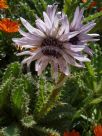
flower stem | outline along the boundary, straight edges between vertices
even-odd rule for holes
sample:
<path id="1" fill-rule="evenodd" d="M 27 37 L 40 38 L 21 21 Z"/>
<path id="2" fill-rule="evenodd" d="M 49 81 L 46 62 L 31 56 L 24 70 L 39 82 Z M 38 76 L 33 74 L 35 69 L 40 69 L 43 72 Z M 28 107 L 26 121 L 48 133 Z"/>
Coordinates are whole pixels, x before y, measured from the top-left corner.
<path id="1" fill-rule="evenodd" d="M 52 109 L 55 105 L 55 103 L 58 99 L 59 93 L 60 95 L 60 90 L 59 89 L 63 84 L 66 78 L 67 77 L 63 74 L 61 74 L 61 75 L 58 82 L 55 84 L 55 87 L 52 91 L 51 95 L 50 95 L 48 100 L 46 104 L 45 102 L 45 104 L 39 113 L 37 113 L 37 118 L 36 116 L 37 121 L 38 121 L 43 118 L 44 118 L 44 117 L 48 112 L 52 110 Z"/>

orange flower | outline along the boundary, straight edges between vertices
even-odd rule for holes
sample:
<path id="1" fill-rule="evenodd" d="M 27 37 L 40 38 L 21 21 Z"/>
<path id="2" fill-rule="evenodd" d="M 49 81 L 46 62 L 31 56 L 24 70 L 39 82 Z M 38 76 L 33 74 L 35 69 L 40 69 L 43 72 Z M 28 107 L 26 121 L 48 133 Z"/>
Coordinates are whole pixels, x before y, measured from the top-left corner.
<path id="1" fill-rule="evenodd" d="M 83 3 L 86 3 L 88 1 L 86 0 L 82 0 Z"/>
<path id="2" fill-rule="evenodd" d="M 11 19 L 5 18 L 1 20 L 0 23 L 0 30 L 1 30 L 8 33 L 18 32 L 19 26 L 18 22 L 12 21 Z"/>
<path id="3" fill-rule="evenodd" d="M 97 2 L 93 1 L 93 3 L 92 1 L 88 8 L 89 9 L 91 9 L 97 5 Z"/>
<path id="4" fill-rule="evenodd" d="M 6 0 L 0 0 L 0 9 L 7 8 L 8 8 L 8 6 Z"/>
<path id="5" fill-rule="evenodd" d="M 68 131 L 64 132 L 64 136 L 80 136 L 79 132 L 75 131 L 74 129 L 72 132 L 66 132 Z"/>
<path id="6" fill-rule="evenodd" d="M 94 128 L 94 132 L 95 136 L 102 136 L 102 126 L 100 125 L 99 125 Z"/>
<path id="7" fill-rule="evenodd" d="M 98 10 L 99 12 L 102 11 L 102 7 L 101 6 Z"/>

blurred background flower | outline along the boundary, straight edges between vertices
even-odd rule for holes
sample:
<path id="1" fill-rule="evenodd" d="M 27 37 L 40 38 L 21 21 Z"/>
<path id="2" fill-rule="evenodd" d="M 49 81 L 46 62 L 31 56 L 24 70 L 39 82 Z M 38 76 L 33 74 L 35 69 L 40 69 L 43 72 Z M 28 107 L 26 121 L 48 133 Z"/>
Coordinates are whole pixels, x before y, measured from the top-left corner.
<path id="1" fill-rule="evenodd" d="M 18 32 L 20 26 L 18 22 L 16 21 L 12 21 L 12 20 L 8 18 L 4 18 L 0 20 L 0 30 L 3 31 L 7 33 L 11 33 Z"/>
<path id="2" fill-rule="evenodd" d="M 94 132 L 95 136 L 102 136 L 102 126 L 100 125 L 98 125 L 94 128 Z"/>
<path id="3" fill-rule="evenodd" d="M 74 130 L 70 131 L 72 132 L 66 132 L 68 131 L 64 132 L 64 135 L 62 136 L 80 136 L 79 132 L 78 132 Z"/>
<path id="4" fill-rule="evenodd" d="M 0 0 L 0 9 L 3 9 L 8 8 L 7 1 L 5 0 Z"/>

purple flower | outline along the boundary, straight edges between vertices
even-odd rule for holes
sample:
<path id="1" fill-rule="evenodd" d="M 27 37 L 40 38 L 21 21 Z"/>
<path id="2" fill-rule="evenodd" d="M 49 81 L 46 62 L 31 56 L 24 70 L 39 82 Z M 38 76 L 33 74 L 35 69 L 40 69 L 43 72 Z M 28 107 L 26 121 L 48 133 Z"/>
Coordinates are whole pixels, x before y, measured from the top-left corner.
<path id="1" fill-rule="evenodd" d="M 71 39 L 69 40 L 70 44 L 76 45 L 80 46 L 85 45 L 85 47 L 84 52 L 85 52 L 90 55 L 92 56 L 93 55 L 93 51 L 89 48 L 87 43 L 91 41 L 96 41 L 100 40 L 95 38 L 100 35 L 96 34 L 88 34 L 88 32 L 97 24 L 93 21 L 88 23 L 84 25 L 82 22 L 83 20 L 83 15 L 84 9 L 81 9 L 80 11 L 79 7 L 77 7 L 75 13 L 74 12 L 74 17 L 70 25 L 70 32 L 78 31 L 79 32 L 78 35 L 77 35 Z"/>
<path id="2" fill-rule="evenodd" d="M 48 5 L 46 12 L 43 12 L 44 21 L 39 18 L 36 19 L 36 27 L 31 26 L 25 19 L 21 18 L 22 23 L 28 31 L 29 32 L 24 32 L 24 31 L 20 29 L 19 32 L 23 37 L 21 38 L 12 38 L 15 43 L 15 45 L 18 45 L 26 49 L 22 52 L 17 54 L 20 55 L 27 55 L 29 56 L 22 61 L 23 64 L 27 63 L 28 68 L 30 66 L 31 62 L 36 60 L 35 69 L 38 73 L 39 76 L 43 71 L 44 71 L 48 64 L 51 64 L 52 74 L 53 78 L 56 80 L 58 76 L 58 70 L 66 75 L 70 75 L 70 65 L 73 65 L 77 67 L 84 67 L 83 61 L 84 62 L 90 61 L 82 52 L 86 47 L 86 43 L 92 36 L 85 34 L 96 24 L 92 22 L 87 25 L 83 26 L 80 22 L 79 20 L 77 23 L 77 20 L 76 15 L 81 20 L 82 16 L 82 12 L 81 10 L 79 14 L 79 8 L 76 10 L 74 18 L 70 26 L 68 21 L 67 16 L 62 13 L 57 11 L 57 5 Z M 71 33 L 70 30 L 74 30 Z M 79 37 L 84 39 L 78 39 Z"/>

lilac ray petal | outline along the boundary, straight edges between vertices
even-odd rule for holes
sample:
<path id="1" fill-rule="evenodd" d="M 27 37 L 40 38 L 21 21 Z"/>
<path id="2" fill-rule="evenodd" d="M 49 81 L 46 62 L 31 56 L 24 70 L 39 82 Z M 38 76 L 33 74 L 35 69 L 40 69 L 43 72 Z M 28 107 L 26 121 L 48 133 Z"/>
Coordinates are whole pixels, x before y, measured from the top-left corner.
<path id="1" fill-rule="evenodd" d="M 95 33 L 93 34 L 86 34 L 92 37 L 99 37 L 100 35 Z"/>
<path id="2" fill-rule="evenodd" d="M 22 65 L 27 63 L 31 58 L 31 56 L 27 58 L 25 58 L 22 62 L 21 61 Z"/>
<path id="3" fill-rule="evenodd" d="M 67 75 L 70 75 L 70 71 L 68 65 L 64 59 L 62 58 L 59 59 L 59 65 L 61 73 L 62 71 L 65 75 L 69 76 Z"/>
<path id="4" fill-rule="evenodd" d="M 65 42 L 63 41 L 67 41 L 74 37 L 78 34 L 79 34 L 79 31 L 74 31 L 76 32 L 71 32 L 66 34 L 60 35 L 62 36 L 57 35 L 57 37 L 59 40 Z"/>
<path id="5" fill-rule="evenodd" d="M 35 47 L 36 49 L 36 46 L 28 45 L 22 45 L 21 47 L 26 49 L 30 49 L 31 47 L 31 49 Z M 20 45 L 19 44 L 19 46 L 20 46 Z"/>
<path id="6" fill-rule="evenodd" d="M 82 27 L 81 26 L 80 33 L 86 33 L 90 31 L 96 24 L 97 23 L 91 22 L 87 24 Z"/>
<path id="7" fill-rule="evenodd" d="M 94 53 L 87 45 L 84 50 L 84 52 L 85 52 L 91 56 L 93 56 L 93 52 Z"/>
<path id="8" fill-rule="evenodd" d="M 79 15 L 75 26 L 75 30 L 76 30 L 80 29 L 82 21 L 84 9 L 81 9 L 79 13 Z"/>
<path id="9" fill-rule="evenodd" d="M 31 64 L 31 62 L 38 59 L 42 57 L 43 55 L 41 51 L 42 50 L 39 50 L 34 53 L 33 54 L 31 57 L 28 57 L 30 58 L 23 61 L 22 60 L 22 64 L 27 63 L 27 66 Z"/>
<path id="10" fill-rule="evenodd" d="M 30 33 L 34 34 L 39 37 L 45 37 L 45 34 L 39 30 L 30 25 L 30 23 L 24 19 L 22 18 L 20 18 L 22 23 L 25 27 Z"/>
<path id="11" fill-rule="evenodd" d="M 71 22 L 71 27 L 74 27 L 76 24 L 78 19 L 79 13 L 79 7 L 77 7 L 75 13 L 74 12 L 74 17 L 72 23 Z"/>
<path id="12" fill-rule="evenodd" d="M 33 55 L 35 54 L 30 51 L 24 51 L 16 54 L 18 55 L 16 56 L 28 55 Z"/>
<path id="13" fill-rule="evenodd" d="M 48 64 L 48 60 L 47 57 L 43 56 L 41 59 L 37 60 L 35 65 L 35 69 L 38 73 L 38 75 L 42 75 L 41 74 L 45 68 L 46 68 Z"/>
<path id="14" fill-rule="evenodd" d="M 34 28 L 29 22 L 24 19 L 25 18 L 20 17 L 20 19 L 22 23 L 28 31 L 32 33 L 33 31 L 34 33 Z"/>
<path id="15" fill-rule="evenodd" d="M 28 33 L 24 32 L 23 30 L 19 29 L 19 33 L 25 37 L 27 37 L 27 39 L 32 39 L 30 40 L 35 39 L 39 41 L 43 40 L 43 38 L 35 36 L 35 35 Z"/>
<path id="16" fill-rule="evenodd" d="M 89 60 L 86 56 L 84 56 L 78 52 L 79 53 L 72 52 L 68 50 L 65 51 L 71 56 L 79 61 L 86 62 L 90 62 L 90 58 Z"/>
<path id="17" fill-rule="evenodd" d="M 62 17 L 61 21 L 63 25 L 62 24 L 58 32 L 58 37 L 62 35 L 63 33 L 68 35 L 69 31 L 69 23 L 68 19 L 66 15 L 63 15 L 63 19 Z M 64 14 L 64 13 L 63 12 L 63 14 Z"/>
<path id="18" fill-rule="evenodd" d="M 41 31 L 46 32 L 46 26 L 44 22 L 39 18 L 36 20 L 36 25 Z"/>
<path id="19" fill-rule="evenodd" d="M 48 5 L 47 10 L 47 15 L 48 15 L 50 19 L 52 24 L 53 24 L 56 13 L 58 5 Z"/>
<path id="20" fill-rule="evenodd" d="M 51 72 L 52 78 L 56 80 L 54 81 L 57 82 L 58 78 L 58 63 L 52 62 L 51 63 L 51 70 L 52 68 Z"/>
<path id="21" fill-rule="evenodd" d="M 59 49 L 59 53 L 63 55 L 62 56 L 68 64 L 75 65 L 73 66 L 80 67 L 84 67 L 84 65 L 78 64 L 73 57 L 73 55 L 71 53 L 72 57 L 71 58 L 70 54 L 67 54 L 67 50 L 64 51 L 60 50 Z"/>
<path id="22" fill-rule="evenodd" d="M 52 26 L 51 22 L 47 14 L 45 13 L 47 12 L 43 12 L 44 20 L 45 23 L 48 30 L 51 30 Z"/>
<path id="23" fill-rule="evenodd" d="M 64 34 L 60 36 L 58 34 L 57 37 L 60 41 L 65 42 L 69 40 L 68 34 Z"/>
<path id="24" fill-rule="evenodd" d="M 83 56 L 74 56 L 74 58 L 82 62 L 89 62 L 92 61 L 85 56 L 81 57 Z"/>
<path id="25" fill-rule="evenodd" d="M 61 21 L 63 25 L 62 26 L 63 30 L 64 28 L 64 32 L 65 34 L 69 33 L 69 23 L 67 15 L 66 16 L 63 12 L 62 14 L 62 18 Z"/>
<path id="26" fill-rule="evenodd" d="M 69 49 L 75 52 L 78 52 L 84 50 L 85 46 L 86 45 L 75 45 L 66 44 L 62 45 L 67 49 L 69 50 Z"/>
<path id="27" fill-rule="evenodd" d="M 59 23 L 60 23 L 57 15 L 56 15 L 54 20 L 53 27 L 56 29 L 59 29 Z M 58 31 L 59 30 L 57 30 L 57 31 Z"/>
<path id="28" fill-rule="evenodd" d="M 42 42 L 35 39 L 30 39 L 30 40 L 26 38 L 28 37 L 22 37 L 24 38 L 14 38 L 12 39 L 16 44 L 21 45 L 40 45 L 41 43 Z"/>
<path id="29" fill-rule="evenodd" d="M 19 29 L 19 33 L 23 36 L 27 37 L 29 33 L 25 32 L 21 29 Z"/>
<path id="30" fill-rule="evenodd" d="M 75 32 L 70 32 L 68 35 L 69 40 L 70 39 L 74 37 L 80 33 L 79 31 L 73 31 Z"/>
<path id="31" fill-rule="evenodd" d="M 81 41 L 83 42 L 94 41 L 98 41 L 100 39 L 93 39 L 95 38 L 88 34 L 79 34 L 78 36 Z"/>
<path id="32" fill-rule="evenodd" d="M 23 38 L 13 38 L 13 41 L 16 42 L 20 42 L 24 43 L 29 42 L 30 45 L 30 42 L 33 43 L 31 42 L 36 43 L 40 43 L 42 42 L 35 38 L 30 39 L 26 37 L 21 37 Z"/>
<path id="33" fill-rule="evenodd" d="M 72 56 L 76 59 L 83 62 L 90 62 L 90 58 L 89 60 L 87 57 L 80 54 L 78 54 L 72 53 Z M 70 53 L 70 55 L 71 55 L 71 54 Z"/>

